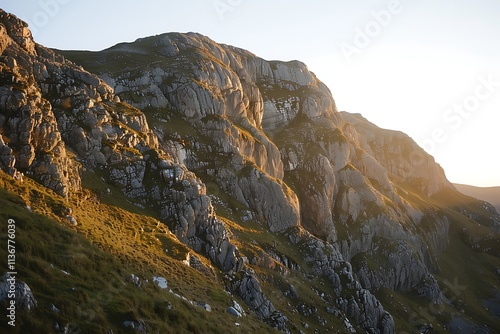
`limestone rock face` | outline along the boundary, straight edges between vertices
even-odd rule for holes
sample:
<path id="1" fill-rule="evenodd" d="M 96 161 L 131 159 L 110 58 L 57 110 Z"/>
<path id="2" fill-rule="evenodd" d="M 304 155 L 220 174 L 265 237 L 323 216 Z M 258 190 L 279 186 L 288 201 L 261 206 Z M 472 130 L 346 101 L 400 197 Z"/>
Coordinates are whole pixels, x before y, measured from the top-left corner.
<path id="1" fill-rule="evenodd" d="M 231 279 L 231 283 L 230 290 L 240 296 L 245 303 L 253 310 L 257 313 L 258 317 L 265 320 L 268 324 L 284 333 L 291 333 L 287 325 L 288 319 L 280 312 L 279 312 L 262 291 L 260 286 L 260 282 L 251 274 L 245 272 L 242 277 L 238 279 L 234 278 Z"/>
<path id="2" fill-rule="evenodd" d="M 209 198 L 205 195 L 205 187 L 195 175 L 173 161 L 173 156 L 159 148 L 158 137 L 151 130 L 143 112 L 126 103 L 122 103 L 111 88 L 100 78 L 52 51 L 34 42 L 26 24 L 12 15 L 0 11 L 0 49 L 2 53 L 0 64 L 0 166 L 16 178 L 21 178 L 20 172 L 24 172 L 61 195 L 66 196 L 82 187 L 79 169 L 80 164 L 88 170 L 102 173 L 107 181 L 118 188 L 128 197 L 139 205 L 146 205 L 157 210 L 161 218 L 169 223 L 179 238 L 198 251 L 203 252 L 225 271 L 233 269 L 236 263 L 235 248 L 229 241 L 226 228 L 216 217 Z M 73 153 L 69 154 L 68 147 L 76 156 L 73 160 Z"/>
<path id="3" fill-rule="evenodd" d="M 300 223 L 299 205 L 296 196 L 283 183 L 284 169 L 279 149 L 261 128 L 264 111 L 263 98 L 258 83 L 264 78 L 274 85 L 287 87 L 297 79 L 300 85 L 318 82 L 303 64 L 273 66 L 246 51 L 230 47 L 223 47 L 203 36 L 195 34 L 173 34 L 143 39 L 132 45 L 120 45 L 115 48 L 132 54 L 137 62 L 141 61 L 141 56 L 147 51 L 159 60 L 156 64 L 144 67 L 138 77 L 130 71 L 97 71 L 115 90 L 120 99 L 140 108 L 150 108 L 161 111 L 154 115 L 168 127 L 168 121 L 175 117 L 183 119 L 186 123 L 182 124 L 193 128 L 199 135 L 184 137 L 180 127 L 174 138 L 159 125 L 155 129 L 160 139 L 160 145 L 168 151 L 173 146 L 172 139 L 182 146 L 181 153 L 174 154 L 191 170 L 201 176 L 206 175 L 213 179 L 221 189 L 256 211 L 261 220 L 274 231 L 282 230 Z M 265 201 L 261 195 L 266 192 L 270 194 Z M 136 96 L 139 89 L 142 93 Z"/>
<path id="4" fill-rule="evenodd" d="M 402 291 L 419 291 L 429 299 L 436 300 L 441 295 L 431 272 L 436 268 L 435 257 L 439 244 L 445 244 L 448 223 L 443 219 L 436 219 L 431 238 L 417 227 L 427 213 L 412 206 L 401 194 L 399 187 L 409 185 L 427 197 L 451 186 L 447 181 L 442 170 L 409 138 L 402 134 L 380 129 L 357 115 L 339 113 L 329 90 L 300 62 L 266 61 L 245 50 L 218 44 L 201 34 L 167 34 L 141 39 L 133 43 L 121 44 L 100 53 L 101 65 L 86 62 L 83 57 L 72 54 L 87 68 L 99 74 L 115 91 L 119 99 L 145 111 L 149 121 L 153 120 L 152 132 L 158 136 L 158 147 L 201 178 L 215 197 L 228 196 L 251 212 L 251 216 L 274 232 L 300 227 L 335 246 L 342 261 L 355 260 L 351 275 L 360 288 L 375 290 L 384 287 Z M 178 236 L 196 249 L 204 249 L 209 253 L 221 248 L 221 253 L 211 257 L 221 263 L 234 263 L 235 256 L 224 259 L 235 250 L 222 242 L 222 247 L 200 243 L 195 226 L 217 226 L 217 218 L 202 199 L 195 207 L 177 207 L 167 203 L 162 204 L 164 217 L 182 216 L 176 229 Z M 379 268 L 368 268 L 361 259 L 367 256 L 386 256 Z M 119 68 L 105 65 L 114 62 L 117 54 L 127 55 L 131 64 Z M 356 314 L 365 312 L 358 302 L 351 304 L 347 298 L 342 310 Z M 401 247 L 382 250 L 378 246 L 381 240 L 397 240 Z M 142 188 L 136 192 L 150 198 L 160 190 Z M 195 217 L 200 211 L 204 217 L 210 217 L 208 225 L 200 224 Z M 173 198 L 189 198 L 188 186 Z M 391 323 L 382 311 L 377 318 L 389 327 Z M 414 156 L 422 156 L 421 164 L 411 169 Z M 374 303 L 366 302 L 366 312 L 372 314 Z M 379 321 L 364 326 L 379 328 Z M 171 172 L 162 171 L 165 178 Z"/>
<path id="5" fill-rule="evenodd" d="M 433 157 L 428 154 L 422 149 L 408 136 L 402 132 L 392 131 L 381 129 L 374 125 L 358 114 L 351 114 L 343 112 L 342 117 L 354 127 L 361 137 L 359 140 L 362 148 L 378 161 L 392 178 L 399 183 L 405 183 L 415 187 L 422 193 L 427 196 L 431 196 L 442 190 L 447 188 L 454 189 L 454 187 L 446 178 L 443 170 L 435 161 Z"/>
<path id="6" fill-rule="evenodd" d="M 332 303 L 345 314 L 359 324 L 368 332 L 379 333 L 394 333 L 394 321 L 391 316 L 374 296 L 358 282 L 353 274 L 351 264 L 343 259 L 342 254 L 329 243 L 326 243 L 314 238 L 306 233 L 301 238 L 302 245 L 301 250 L 305 255 L 305 260 L 309 263 L 314 263 L 315 274 L 327 277 L 333 287 L 335 292 L 335 296 L 327 296 L 326 301 Z M 355 291 L 352 294 L 346 291 Z"/>
<path id="7" fill-rule="evenodd" d="M 54 112 L 50 103 L 44 96 L 37 82 L 37 71 L 43 66 L 30 33 L 25 23 L 2 11 L 0 17 L 3 24 L 0 30 L 0 48 L 2 56 L 0 63 L 0 131 L 2 138 L 2 168 L 14 176 L 17 170 L 33 177 L 45 186 L 52 189 L 63 196 L 67 196 L 69 191 L 76 190 L 80 187 L 80 181 L 77 164 L 68 157 L 65 145 L 62 139 Z"/>

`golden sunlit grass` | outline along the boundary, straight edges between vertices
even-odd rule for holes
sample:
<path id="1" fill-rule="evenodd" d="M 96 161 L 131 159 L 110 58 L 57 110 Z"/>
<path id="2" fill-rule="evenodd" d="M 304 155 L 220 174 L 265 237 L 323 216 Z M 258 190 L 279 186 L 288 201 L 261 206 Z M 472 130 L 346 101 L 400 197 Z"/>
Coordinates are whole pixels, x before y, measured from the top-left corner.
<path id="1" fill-rule="evenodd" d="M 231 304 L 231 297 L 222 290 L 219 278 L 209 277 L 182 263 L 191 251 L 176 239 L 161 222 L 151 216 L 130 212 L 115 206 L 101 203 L 96 194 L 86 190 L 72 196 L 67 201 L 28 178 L 21 183 L 0 172 L 0 218 L 4 223 L 9 217 L 17 222 L 16 238 L 18 279 L 28 283 L 38 301 L 38 307 L 30 313 L 19 311 L 17 332 L 52 332 L 56 321 L 62 326 L 70 324 L 84 332 L 104 332 L 111 328 L 116 332 L 124 332 L 123 321 L 144 319 L 149 330 L 164 333 L 231 332 L 235 330 L 234 319 L 228 318 L 225 308 Z M 151 283 L 153 275 L 166 277 L 170 289 L 192 301 L 207 303 L 212 306 L 212 312 L 207 312 L 201 308 L 190 304 Z M 237 321 L 250 332 L 269 332 L 270 328 L 256 319 L 252 314 Z M 71 226 L 67 218 L 60 215 L 61 208 L 72 208 L 72 214 L 78 222 L 78 226 Z M 0 247 L 1 268 L 5 268 L 6 247 Z M 137 287 L 129 278 L 132 273 L 142 280 L 142 287 Z M 197 255 L 205 265 L 211 265 L 203 256 Z M 53 303 L 61 312 L 57 313 L 50 310 Z M 2 236 L 7 225 L 2 223 Z M 168 302 L 173 306 L 173 310 L 167 308 Z M 6 245 L 4 236 L 0 244 Z M 24 207 L 30 205 L 32 212 Z"/>
<path id="2" fill-rule="evenodd" d="M 216 269 L 216 276 L 206 276 L 183 263 L 194 252 L 181 243 L 152 212 L 133 205 L 116 189 L 104 182 L 97 173 L 84 172 L 83 184 L 86 188 L 66 200 L 26 177 L 21 184 L 0 171 L 0 218 L 3 222 L 12 217 L 18 224 L 18 257 L 19 277 L 31 286 L 40 306 L 30 313 L 19 312 L 19 325 L 25 330 L 50 332 L 55 322 L 63 324 L 71 323 L 85 332 L 101 332 L 108 329 L 124 330 L 122 321 L 144 319 L 149 327 L 162 333 L 205 332 L 235 332 L 234 321 L 241 322 L 241 332 L 273 332 L 270 328 L 251 314 L 247 318 L 229 318 L 224 309 L 231 304 L 232 297 L 222 290 L 222 277 Z M 433 325 L 438 333 L 446 333 L 441 325 L 450 320 L 453 314 L 463 315 L 460 310 L 494 328 L 496 319 L 482 306 L 483 300 L 489 297 L 493 288 L 498 284 L 494 271 L 498 265 L 498 258 L 480 251 L 471 253 L 469 242 L 476 240 L 483 248 L 490 229 L 470 219 L 454 209 L 458 205 L 481 213 L 478 202 L 454 193 L 440 194 L 431 199 L 422 197 L 416 189 L 396 188 L 413 207 L 442 209 L 450 219 L 450 243 L 446 251 L 441 253 L 439 262 L 440 270 L 435 275 L 445 295 L 452 303 L 443 306 L 444 312 L 426 320 Z M 281 233 L 270 233 L 267 227 L 253 219 L 237 224 L 233 218 L 218 217 L 232 233 L 231 240 L 238 247 L 240 254 L 255 262 L 248 265 L 260 277 L 262 289 L 280 311 L 297 325 L 308 323 L 310 330 L 323 328 L 317 318 L 306 317 L 296 311 L 299 304 L 305 302 L 310 306 L 325 305 L 318 293 L 323 292 L 334 296 L 331 284 L 324 278 L 308 278 L 301 272 L 288 269 L 270 253 L 282 257 L 308 271 L 300 245 L 292 245 L 286 234 L 300 232 L 300 226 Z M 413 331 L 416 320 L 422 320 L 422 315 L 435 307 L 428 301 L 415 296 L 382 289 L 376 293 L 386 309 L 395 317 L 398 331 Z M 195 302 L 207 302 L 214 312 L 208 313 L 201 308 L 193 306 L 151 283 L 152 276 L 164 276 L 173 291 Z M 322 306 L 317 308 L 317 315 L 327 319 L 332 328 L 344 328 L 341 318 L 331 317 Z M 229 205 L 233 216 L 237 217 L 245 208 L 237 205 L 234 199 L 226 198 L 222 207 Z M 457 281 L 459 285 L 466 287 L 461 295 L 457 296 L 446 286 Z M 73 227 L 63 213 L 70 207 L 79 225 Z M 292 284 L 301 298 L 292 300 L 284 295 Z M 143 280 L 142 287 L 137 287 L 129 280 L 132 273 Z M 211 265 L 203 255 L 195 254 L 206 267 Z M 6 248 L 0 247 L 0 261 L 6 260 Z M 60 314 L 50 311 L 51 303 L 60 309 Z M 26 204 L 30 206 L 32 211 L 25 209 Z M 390 206 L 394 203 L 385 198 Z M 167 303 L 175 308 L 170 310 Z"/>

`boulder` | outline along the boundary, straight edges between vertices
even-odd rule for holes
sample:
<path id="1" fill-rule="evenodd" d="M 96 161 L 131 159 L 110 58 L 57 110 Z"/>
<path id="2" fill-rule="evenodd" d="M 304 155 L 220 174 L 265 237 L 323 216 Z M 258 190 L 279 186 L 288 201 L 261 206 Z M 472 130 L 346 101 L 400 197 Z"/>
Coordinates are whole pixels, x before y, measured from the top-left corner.
<path id="1" fill-rule="evenodd" d="M 26 310 L 30 311 L 37 307 L 37 302 L 30 288 L 26 283 L 22 281 L 18 281 L 16 276 L 12 276 L 5 272 L 0 279 L 0 300 L 5 301 L 12 300 L 9 296 L 13 291 L 15 295 L 15 303 L 16 309 L 21 310 Z"/>
<path id="2" fill-rule="evenodd" d="M 231 306 L 227 308 L 226 311 L 228 313 L 231 315 L 238 317 L 242 317 L 242 314 L 235 309 L 235 308 Z"/>

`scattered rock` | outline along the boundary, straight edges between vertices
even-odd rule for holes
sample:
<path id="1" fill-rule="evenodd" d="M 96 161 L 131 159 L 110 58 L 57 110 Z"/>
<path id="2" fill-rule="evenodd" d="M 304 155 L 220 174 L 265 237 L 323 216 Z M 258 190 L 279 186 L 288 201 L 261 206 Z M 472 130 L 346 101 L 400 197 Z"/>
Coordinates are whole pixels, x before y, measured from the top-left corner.
<path id="1" fill-rule="evenodd" d="M 420 326 L 419 333 L 423 334 L 427 334 L 432 333 L 434 332 L 434 328 L 433 328 L 432 324 L 424 324 Z"/>
<path id="2" fill-rule="evenodd" d="M 238 317 L 242 317 L 242 314 L 235 309 L 235 308 L 231 306 L 227 308 L 226 311 L 228 313 L 231 315 Z"/>
<path id="3" fill-rule="evenodd" d="M 282 332 L 288 334 L 292 332 L 288 329 L 287 323 L 288 325 L 288 318 L 278 311 L 275 311 L 264 321 L 272 327 Z"/>
<path id="4" fill-rule="evenodd" d="M 123 324 L 124 327 L 133 329 L 136 333 L 141 334 L 147 334 L 147 327 L 145 321 L 141 319 L 140 319 L 136 321 L 124 321 Z"/>
<path id="5" fill-rule="evenodd" d="M 233 306 L 231 306 L 243 316 L 245 315 L 245 311 L 244 310 L 240 304 L 234 300 L 232 300 Z"/>
<path id="6" fill-rule="evenodd" d="M 159 277 L 155 276 L 153 278 L 153 282 L 157 284 L 161 289 L 167 289 L 168 285 L 167 279 L 163 277 Z"/>
<path id="7" fill-rule="evenodd" d="M 212 310 L 211 306 L 209 304 L 205 303 L 198 303 L 198 307 L 199 306 L 204 309 L 208 312 L 211 312 Z"/>
<path id="8" fill-rule="evenodd" d="M 130 277 L 130 281 L 138 287 L 139 287 L 143 284 L 142 283 L 139 277 L 134 274 L 131 274 Z"/>
<path id="9" fill-rule="evenodd" d="M 299 295 L 294 286 L 290 284 L 289 287 L 289 289 L 285 292 L 285 296 L 289 297 L 290 298 L 295 299 L 299 297 Z"/>
<path id="10" fill-rule="evenodd" d="M 37 302 L 33 295 L 32 291 L 28 285 L 24 282 L 17 280 L 17 277 L 10 276 L 8 273 L 4 273 L 0 280 L 0 300 L 4 301 L 9 300 L 9 293 L 14 290 L 15 292 L 16 309 L 21 310 L 31 310 L 37 307 Z"/>
<path id="11" fill-rule="evenodd" d="M 69 215 L 68 214 L 67 219 L 68 219 L 70 224 L 73 226 L 77 226 L 78 224 L 76 220 L 73 216 Z"/>

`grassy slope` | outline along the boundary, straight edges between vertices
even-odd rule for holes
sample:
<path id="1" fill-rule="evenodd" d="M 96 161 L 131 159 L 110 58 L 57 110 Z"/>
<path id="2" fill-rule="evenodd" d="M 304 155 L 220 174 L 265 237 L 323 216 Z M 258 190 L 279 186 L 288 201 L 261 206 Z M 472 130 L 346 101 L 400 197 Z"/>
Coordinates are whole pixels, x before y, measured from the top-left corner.
<path id="1" fill-rule="evenodd" d="M 442 285 L 443 290 L 448 292 L 447 296 L 461 313 L 471 317 L 479 324 L 486 324 L 491 328 L 500 331 L 500 319 L 492 315 L 484 306 L 484 300 L 491 297 L 496 292 L 500 291 L 499 279 L 494 270 L 500 267 L 500 240 L 497 234 L 495 237 L 490 229 L 451 209 L 457 204 L 479 213 L 486 213 L 480 202 L 468 203 L 470 198 L 461 194 L 454 192 L 452 194 L 446 193 L 438 194 L 431 199 L 433 203 L 441 206 L 451 219 L 449 245 L 447 249 L 440 258 L 441 271 L 437 276 L 440 280 L 452 283 L 451 285 Z M 473 251 L 468 242 L 475 239 L 480 247 Z M 463 288 L 457 288 L 455 282 Z M 484 248 L 492 248 L 486 252 Z"/>
<path id="2" fill-rule="evenodd" d="M 38 307 L 29 313 L 18 311 L 16 328 L 6 328 L 6 322 L 0 322 L 0 332 L 16 332 L 20 333 L 53 332 L 55 321 L 62 326 L 68 324 L 85 332 L 100 333 L 112 328 L 115 333 L 126 332 L 122 321 L 144 319 L 151 332 L 172 333 L 236 332 L 235 321 L 241 322 L 241 332 L 271 332 L 272 330 L 253 316 L 237 319 L 227 315 L 225 308 L 231 304 L 231 298 L 221 289 L 220 278 L 207 277 L 180 262 L 186 257 L 188 249 L 177 241 L 156 219 L 101 203 L 93 193 L 86 191 L 72 197 L 68 202 L 27 178 L 23 183 L 16 182 L 0 171 L 0 267 L 5 269 L 7 265 L 6 227 L 7 219 L 12 218 L 17 222 L 16 239 L 16 266 L 19 279 L 29 284 L 38 302 Z M 138 288 L 130 280 L 130 273 L 151 281 L 153 276 L 165 276 L 173 291 L 193 301 L 208 303 L 213 308 L 210 314 L 199 307 L 193 306 L 151 283 L 145 283 Z M 75 227 L 70 227 L 66 219 L 56 214 L 62 206 L 71 207 L 79 225 Z M 53 303 L 61 313 L 55 313 L 49 309 Z M 168 302 L 174 306 L 173 311 L 167 308 Z M 25 209 L 25 205 L 29 205 L 33 212 Z M 170 249 L 166 256 L 164 248 Z M 66 275 L 62 270 L 71 273 Z"/>
<path id="3" fill-rule="evenodd" d="M 0 322 L 0 332 L 54 332 L 54 324 L 69 325 L 86 333 L 103 333 L 110 329 L 117 333 L 126 332 L 122 321 L 144 319 L 150 331 L 164 333 L 258 333 L 275 332 L 271 327 L 260 321 L 250 312 L 243 318 L 230 317 L 225 311 L 233 298 L 246 308 L 241 300 L 224 292 L 222 277 L 207 277 L 182 263 L 190 250 L 178 241 L 163 224 L 143 210 L 129 203 L 125 198 L 112 188 L 110 195 L 105 189 L 109 186 L 93 173 L 85 173 L 83 180 L 87 189 L 73 196 L 66 202 L 56 194 L 27 178 L 21 184 L 0 171 L 0 268 L 7 268 L 6 219 L 13 218 L 17 224 L 16 238 L 18 279 L 29 283 L 39 306 L 32 312 L 18 312 L 17 327 L 13 329 L 6 326 L 6 322 Z M 250 265 L 260 278 L 263 290 L 277 308 L 298 326 L 294 331 L 324 329 L 320 324 L 321 319 L 326 319 L 329 329 L 341 333 L 346 332 L 342 319 L 327 313 L 318 292 L 333 293 L 327 283 L 322 279 L 306 279 L 301 273 L 286 269 L 266 254 L 265 249 L 272 247 L 276 253 L 285 255 L 305 269 L 298 247 L 293 247 L 284 235 L 269 233 L 267 229 L 254 221 L 239 224 L 221 217 L 233 232 L 233 240 L 245 257 L 258 259 L 259 264 Z M 158 276 L 167 277 L 169 288 L 190 300 L 207 303 L 213 308 L 210 314 L 199 307 L 193 306 L 151 283 L 137 287 L 130 281 L 130 274 L 135 274 L 143 280 Z M 79 226 L 70 226 L 67 219 L 58 215 L 62 207 L 71 207 Z M 297 306 L 304 303 L 318 308 L 316 314 L 308 317 L 296 312 Z M 284 296 L 292 283 L 300 297 L 293 300 Z M 50 310 L 52 304 L 62 311 L 58 315 Z M 169 302 L 174 306 L 173 310 L 166 309 Z M 28 204 L 33 212 L 26 209 Z M 61 270 L 71 273 L 66 275 Z"/>
<path id="4" fill-rule="evenodd" d="M 490 203 L 495 207 L 498 212 L 500 212 L 500 187 L 478 187 L 467 185 L 457 184 L 453 185 L 461 192 L 466 195 L 486 201 Z"/>

